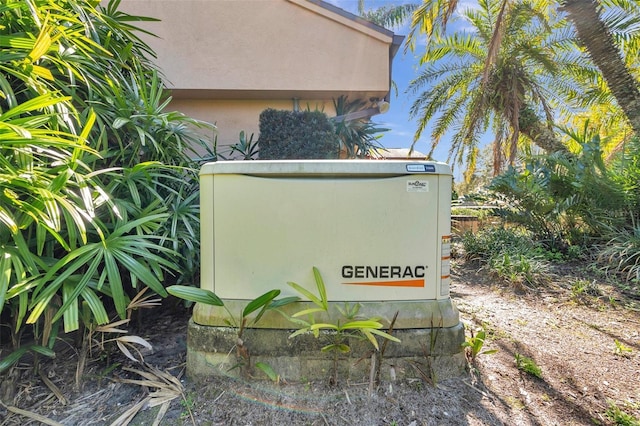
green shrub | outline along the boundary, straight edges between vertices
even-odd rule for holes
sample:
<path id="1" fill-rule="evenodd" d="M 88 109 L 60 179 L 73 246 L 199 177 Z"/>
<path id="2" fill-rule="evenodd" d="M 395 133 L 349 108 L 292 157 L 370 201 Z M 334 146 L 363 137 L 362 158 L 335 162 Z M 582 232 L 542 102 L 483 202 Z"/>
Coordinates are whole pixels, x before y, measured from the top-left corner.
<path id="1" fill-rule="evenodd" d="M 626 280 L 631 282 L 640 283 L 640 225 L 630 230 L 626 229 L 620 229 L 618 235 L 616 235 L 603 246 L 599 252 L 599 261 L 603 264 L 602 268 L 606 271 L 612 271 L 620 275 Z"/>
<path id="2" fill-rule="evenodd" d="M 477 261 L 492 275 L 518 288 L 525 286 L 535 286 L 545 280 L 549 267 L 543 256 L 539 254 L 540 249 L 530 237 L 528 232 L 513 228 L 486 228 L 475 234 L 466 233 L 461 237 L 466 259 Z"/>
<path id="3" fill-rule="evenodd" d="M 517 228 L 493 227 L 487 227 L 475 233 L 465 233 L 462 237 L 462 244 L 464 249 L 465 257 L 469 260 L 478 260 L 482 262 L 487 262 L 492 257 L 506 252 L 515 255 L 534 252 L 535 245 L 528 232 Z"/>
<path id="4" fill-rule="evenodd" d="M 621 226 L 627 219 L 627 193 L 619 182 L 612 178 L 604 163 L 597 139 L 582 145 L 582 153 L 578 156 L 560 153 L 528 158 L 522 170 L 510 169 L 493 180 L 490 189 L 501 195 L 508 206 L 505 210 L 507 220 L 520 224 L 531 232 L 533 238 L 543 244 L 547 249 L 566 252 L 570 245 L 599 238 L 609 229 Z"/>
<path id="5" fill-rule="evenodd" d="M 619 152 L 612 161 L 609 168 L 609 174 L 613 182 L 620 187 L 625 196 L 618 209 L 611 212 L 611 216 L 617 216 L 621 218 L 615 226 L 610 226 L 604 229 L 599 248 L 598 258 L 603 270 L 618 274 L 625 280 L 640 284 L 640 138 L 635 137 L 626 145 L 625 149 Z"/>
<path id="6" fill-rule="evenodd" d="M 617 405 L 615 402 L 609 401 L 609 405 L 605 413 L 606 417 L 610 420 L 616 425 L 623 426 L 640 426 L 640 419 L 628 413 Z"/>
<path id="7" fill-rule="evenodd" d="M 478 218 L 480 220 L 484 220 L 492 215 L 492 211 L 489 209 L 477 209 L 461 207 L 452 207 L 451 212 L 452 215 L 470 216 Z"/>
<path id="8" fill-rule="evenodd" d="M 303 111 L 297 112 L 293 111 L 277 110 L 269 108 L 262 112 L 259 119 L 260 133 L 259 139 L 260 159 L 334 159 L 339 157 L 340 144 L 334 128 L 326 114 L 320 111 Z"/>
<path id="9" fill-rule="evenodd" d="M 597 138 L 583 145 L 580 154 L 575 156 L 557 153 L 526 159 L 526 166 L 521 170 L 511 169 L 492 181 L 491 189 L 504 198 L 509 207 L 505 209 L 505 218 L 529 230 L 533 240 L 541 244 L 537 254 L 552 262 L 583 257 L 585 253 L 596 251 L 598 261 L 604 271 L 615 273 L 630 282 L 640 282 L 640 178 L 640 139 L 633 138 L 609 162 L 605 164 Z"/>

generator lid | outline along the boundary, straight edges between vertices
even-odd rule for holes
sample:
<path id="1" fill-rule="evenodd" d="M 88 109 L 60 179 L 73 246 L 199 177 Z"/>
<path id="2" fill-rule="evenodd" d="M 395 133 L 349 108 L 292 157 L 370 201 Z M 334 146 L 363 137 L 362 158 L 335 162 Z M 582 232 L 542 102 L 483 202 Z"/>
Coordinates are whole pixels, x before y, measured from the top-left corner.
<path id="1" fill-rule="evenodd" d="M 438 175 L 451 175 L 451 168 L 446 164 L 441 162 L 417 160 L 368 160 L 257 160 L 235 161 L 222 161 L 207 163 L 202 166 L 200 175 L 221 174 L 237 174 L 257 176 L 359 176 L 396 176 L 421 174 Z"/>

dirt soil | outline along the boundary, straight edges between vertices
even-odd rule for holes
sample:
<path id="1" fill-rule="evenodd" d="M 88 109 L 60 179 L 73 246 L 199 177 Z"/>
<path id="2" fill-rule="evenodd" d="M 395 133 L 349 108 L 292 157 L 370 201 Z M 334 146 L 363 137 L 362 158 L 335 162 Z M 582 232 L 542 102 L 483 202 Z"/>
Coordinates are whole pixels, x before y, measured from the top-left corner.
<path id="1" fill-rule="evenodd" d="M 469 333 L 481 326 L 489 334 L 484 349 L 498 349 L 495 354 L 480 354 L 463 377 L 430 383 L 418 378 L 384 382 L 370 395 L 368 380 L 357 383 L 344 381 L 333 388 L 325 382 L 275 383 L 218 377 L 196 384 L 183 378 L 186 354 L 186 329 L 189 312 L 173 307 L 148 311 L 142 321 L 129 332 L 143 337 L 153 345 L 153 352 L 143 350 L 145 365 L 135 364 L 115 350 L 108 354 L 94 351 L 87 364 L 79 391 L 74 384 L 78 353 L 67 344 L 54 361 L 41 360 L 41 375 L 33 375 L 32 360 L 27 359 L 0 380 L 0 426 L 40 424 L 93 425 L 130 424 L 189 425 L 387 425 L 409 426 L 430 425 L 615 425 L 615 413 L 620 424 L 636 424 L 640 416 L 640 300 L 621 293 L 601 279 L 583 275 L 580 267 L 562 267 L 545 288 L 524 292 L 496 282 L 473 265 L 457 264 L 451 292 Z M 541 371 L 540 379 L 517 368 L 516 355 L 532 359 Z M 625 412 L 630 423 L 623 423 Z M 0 355 L 7 356 L 6 347 Z"/>

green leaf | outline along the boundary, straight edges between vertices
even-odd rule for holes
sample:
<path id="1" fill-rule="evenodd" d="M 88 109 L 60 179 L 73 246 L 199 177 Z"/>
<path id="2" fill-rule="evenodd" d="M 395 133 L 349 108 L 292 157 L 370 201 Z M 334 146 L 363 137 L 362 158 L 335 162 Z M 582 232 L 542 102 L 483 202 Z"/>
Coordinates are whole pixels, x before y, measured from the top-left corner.
<path id="1" fill-rule="evenodd" d="M 320 308 L 311 308 L 300 311 L 293 314 L 292 317 L 295 318 L 309 314 L 315 313 L 318 312 L 325 312 L 327 311 L 323 308 L 319 307 Z"/>
<path id="2" fill-rule="evenodd" d="M 19 300 L 18 313 L 16 317 L 16 332 L 18 332 L 22 324 L 27 312 L 28 304 L 28 293 L 24 292 L 19 294 L 18 299 Z"/>
<path id="3" fill-rule="evenodd" d="M 77 330 L 79 328 L 78 297 L 74 293 L 74 289 L 76 286 L 71 281 L 66 281 L 62 287 L 62 295 L 65 308 L 63 309 L 58 309 L 54 318 L 52 321 L 54 324 L 57 320 L 55 317 L 59 317 L 62 315 L 64 319 L 64 328 L 66 333 Z"/>
<path id="4" fill-rule="evenodd" d="M 8 355 L 3 357 L 0 361 L 0 373 L 4 372 L 14 364 L 19 361 L 20 358 L 27 352 L 28 348 L 27 346 L 23 346 L 14 351 Z"/>
<path id="5" fill-rule="evenodd" d="M 123 250 L 114 250 L 113 255 L 130 273 L 133 279 L 133 277 L 138 279 L 159 295 L 166 298 L 166 290 L 160 281 L 153 274 L 146 265 L 127 253 Z M 163 261 L 157 256 L 144 250 L 141 254 L 147 253 L 147 261 L 153 259 Z"/>
<path id="6" fill-rule="evenodd" d="M 389 334 L 385 332 L 375 329 L 369 329 L 368 331 L 372 333 L 380 336 L 391 341 L 393 341 L 399 343 L 402 341 L 396 337 Z"/>
<path id="7" fill-rule="evenodd" d="M 122 117 L 116 117 L 116 118 L 113 123 L 112 126 L 113 129 L 117 130 L 129 123 L 130 121 L 129 119 Z"/>
<path id="8" fill-rule="evenodd" d="M 84 287 L 81 293 L 83 298 L 87 303 L 92 313 L 97 324 L 100 325 L 109 323 L 109 318 L 105 308 L 102 302 L 93 290 L 89 287 Z"/>
<path id="9" fill-rule="evenodd" d="M 51 358 L 55 358 L 55 352 L 51 349 L 43 346 L 37 345 L 33 345 L 28 348 L 32 351 Z"/>
<path id="10" fill-rule="evenodd" d="M 300 298 L 296 296 L 289 296 L 291 297 L 287 297 L 280 299 L 274 300 L 270 303 L 269 308 L 270 309 L 274 309 L 279 308 L 298 301 L 300 300 Z"/>
<path id="11" fill-rule="evenodd" d="M 262 371 L 268 376 L 271 381 L 275 382 L 279 381 L 279 376 L 273 369 L 270 365 L 260 362 L 256 362 L 255 367 Z"/>
<path id="12" fill-rule="evenodd" d="M 292 287 L 292 288 L 312 302 L 322 310 L 326 311 L 327 309 L 319 298 L 309 291 L 303 287 L 296 283 L 292 282 L 287 282 L 288 285 Z"/>
<path id="13" fill-rule="evenodd" d="M 168 293 L 176 297 L 189 301 L 214 306 L 224 306 L 223 301 L 214 293 L 209 290 L 194 287 L 179 285 L 173 285 L 166 288 Z"/>
<path id="14" fill-rule="evenodd" d="M 315 323 L 310 326 L 310 330 L 314 331 L 315 330 L 326 329 L 341 330 L 342 328 L 335 324 L 325 323 Z"/>
<path id="15" fill-rule="evenodd" d="M 271 290 L 256 298 L 249 302 L 244 309 L 241 316 L 246 317 L 255 311 L 267 305 L 280 294 L 281 290 Z"/>
<path id="16" fill-rule="evenodd" d="M 22 356 L 28 351 L 32 351 L 51 358 L 55 358 L 55 353 L 50 349 L 46 347 L 38 345 L 27 345 L 21 347 L 5 357 L 0 360 L 0 373 L 4 372 L 14 364 L 19 361 Z"/>
<path id="17" fill-rule="evenodd" d="M 316 283 L 319 293 L 321 301 L 322 307 L 326 310 L 328 310 L 328 303 L 325 284 L 318 269 L 314 265 L 313 272 Z"/>
<path id="18" fill-rule="evenodd" d="M 345 344 L 331 344 L 325 346 L 321 348 L 321 351 L 324 352 L 335 350 L 345 354 L 350 352 L 351 350 L 349 346 Z"/>
<path id="19" fill-rule="evenodd" d="M 0 312 L 1 314 L 4 306 L 6 294 L 8 290 L 12 271 L 11 263 L 11 256 L 9 253 L 5 253 L 0 256 Z"/>
<path id="20" fill-rule="evenodd" d="M 94 278 L 96 272 L 103 259 L 102 252 L 98 252 L 93 258 L 88 268 L 83 273 L 81 279 L 70 287 L 71 283 L 67 281 L 63 284 L 63 304 L 58 310 L 58 311 L 52 320 L 54 322 L 58 320 L 62 314 L 65 316 L 64 327 L 65 325 L 65 332 L 70 332 L 78 329 L 79 326 L 77 312 L 77 300 L 80 295 L 90 280 Z M 75 310 L 75 315 L 68 314 L 66 310 L 71 309 Z"/>
<path id="21" fill-rule="evenodd" d="M 125 293 L 119 269 L 115 257 L 115 253 L 104 250 L 104 269 L 101 275 L 106 275 L 106 281 L 111 292 L 111 296 L 116 308 L 116 310 L 121 319 L 126 318 L 126 308 L 128 304 L 128 298 Z M 128 270 L 133 273 L 132 269 Z"/>
<path id="22" fill-rule="evenodd" d="M 49 31 L 52 29 L 46 24 L 41 27 L 40 33 L 37 38 L 34 44 L 32 51 L 28 55 L 32 63 L 39 60 L 43 55 L 47 53 L 52 44 L 51 35 L 50 37 Z"/>
<path id="23" fill-rule="evenodd" d="M 374 329 L 378 329 L 382 328 L 382 324 L 376 321 L 368 320 L 362 320 L 360 321 L 352 321 L 344 324 L 341 328 L 344 329 L 358 329 L 363 328 Z"/>
<path id="24" fill-rule="evenodd" d="M 63 283 L 77 270 L 83 267 L 90 262 L 90 259 L 94 256 L 95 244 L 91 244 L 74 250 L 58 261 L 54 266 L 50 268 L 47 274 L 34 280 L 32 285 L 36 287 L 33 293 L 33 300 L 31 306 L 31 312 L 26 321 L 29 324 L 35 323 L 48 305 L 50 301 L 57 292 Z M 50 284 L 49 282 L 61 269 L 62 271 Z"/>
<path id="25" fill-rule="evenodd" d="M 378 342 L 377 341 L 371 332 L 371 329 L 361 329 L 362 334 L 366 337 L 375 348 L 377 350 L 379 350 Z"/>
<path id="26" fill-rule="evenodd" d="M 290 339 L 295 337 L 299 335 L 306 334 L 304 333 L 310 332 L 310 329 L 307 327 L 303 328 L 301 328 L 293 332 L 288 338 Z"/>

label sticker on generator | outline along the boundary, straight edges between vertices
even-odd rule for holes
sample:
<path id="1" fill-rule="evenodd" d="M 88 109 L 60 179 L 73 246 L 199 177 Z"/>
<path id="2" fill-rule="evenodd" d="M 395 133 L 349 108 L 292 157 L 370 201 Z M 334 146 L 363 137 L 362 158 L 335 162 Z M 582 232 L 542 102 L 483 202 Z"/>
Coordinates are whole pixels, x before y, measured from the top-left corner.
<path id="1" fill-rule="evenodd" d="M 431 164 L 407 164 L 406 167 L 407 172 L 417 173 L 424 172 L 431 173 L 435 173 L 435 165 Z"/>
<path id="2" fill-rule="evenodd" d="M 425 180 L 409 180 L 406 184 L 406 188 L 407 192 L 429 192 L 429 182 Z"/>
<path id="3" fill-rule="evenodd" d="M 450 291 L 450 267 L 451 245 L 451 236 L 449 235 L 447 236 L 442 236 L 441 243 L 441 268 L 440 291 L 440 296 L 448 296 Z"/>

